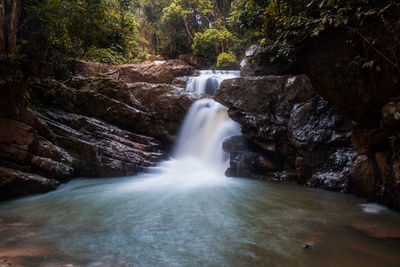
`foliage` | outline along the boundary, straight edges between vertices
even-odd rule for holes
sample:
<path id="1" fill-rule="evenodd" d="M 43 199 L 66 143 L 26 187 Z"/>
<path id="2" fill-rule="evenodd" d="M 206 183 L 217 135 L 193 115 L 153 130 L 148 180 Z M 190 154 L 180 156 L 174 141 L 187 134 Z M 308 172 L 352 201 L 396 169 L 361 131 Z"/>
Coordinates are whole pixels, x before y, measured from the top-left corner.
<path id="1" fill-rule="evenodd" d="M 155 3 L 154 0 L 144 0 L 143 8 L 144 12 L 141 24 L 147 26 L 142 31 L 147 39 L 150 47 L 153 53 L 159 53 L 168 58 L 175 57 L 181 54 L 196 54 L 204 59 L 204 64 L 209 66 L 215 64 L 219 53 L 227 51 L 231 51 L 238 55 L 244 53 L 244 47 L 242 42 L 240 42 L 235 31 L 225 20 L 229 16 L 232 0 L 165 0 Z"/>
<path id="2" fill-rule="evenodd" d="M 400 99 L 396 99 L 386 104 L 382 110 L 382 116 L 385 118 L 392 117 L 396 120 L 399 120 L 400 118 L 400 103 L 398 100 Z"/>
<path id="3" fill-rule="evenodd" d="M 283 61 L 291 64 L 296 60 L 295 53 L 302 48 L 306 41 L 332 29 L 342 30 L 350 35 L 349 42 L 354 45 L 358 42 L 364 42 L 375 56 L 374 60 L 359 56 L 358 60 L 361 67 L 367 68 L 372 67 L 378 58 L 385 61 L 400 71 L 398 62 L 400 26 L 388 23 L 388 19 L 397 15 L 400 9 L 397 1 L 384 1 L 368 0 L 362 1 L 348 0 L 244 0 L 235 0 L 232 5 L 230 21 L 243 32 L 251 32 L 250 41 L 263 45 L 265 51 L 270 55 L 270 62 Z M 361 62 L 359 58 L 366 59 Z"/>
<path id="4" fill-rule="evenodd" d="M 218 55 L 217 62 L 217 67 L 221 67 L 223 68 L 230 67 L 236 64 L 237 63 L 237 59 L 235 55 L 231 52 L 227 53 L 222 53 Z"/>
<path id="5" fill-rule="evenodd" d="M 130 62 L 144 57 L 144 52 L 141 48 L 140 41 L 139 27 L 135 15 L 135 11 L 138 7 L 137 0 L 43 0 L 38 2 L 32 2 L 25 7 L 30 17 L 33 17 L 40 22 L 42 32 L 46 40 L 46 58 L 57 76 L 65 75 L 71 68 L 71 63 L 79 58 L 91 59 L 102 62 L 115 63 Z"/>

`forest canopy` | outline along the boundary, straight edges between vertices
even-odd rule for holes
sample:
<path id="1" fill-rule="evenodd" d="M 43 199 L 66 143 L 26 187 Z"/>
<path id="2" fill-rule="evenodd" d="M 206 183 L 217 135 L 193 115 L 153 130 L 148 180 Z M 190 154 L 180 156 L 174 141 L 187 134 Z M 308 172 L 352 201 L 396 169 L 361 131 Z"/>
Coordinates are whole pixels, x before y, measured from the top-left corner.
<path id="1" fill-rule="evenodd" d="M 295 53 L 307 39 L 312 38 L 331 28 L 343 28 L 367 42 L 385 60 L 398 68 L 397 57 L 399 28 L 386 26 L 385 21 L 398 6 L 397 1 L 387 1 L 365 0 L 361 1 L 327 0 L 92 0 L 0 0 L 0 61 L 8 66 L 18 65 L 25 59 L 35 54 L 38 59 L 44 59 L 54 76 L 65 76 L 72 71 L 73 62 L 78 59 L 114 64 L 139 62 L 145 60 L 147 55 L 161 55 L 165 58 L 176 58 L 182 55 L 194 55 L 200 58 L 204 67 L 222 67 L 226 68 L 237 65 L 245 50 L 250 44 L 260 44 L 271 54 L 270 62 L 279 61 L 290 64 L 295 61 Z M 377 36 L 372 36 L 365 24 L 375 20 L 381 25 Z M 18 77 L 22 74 L 9 67 L 1 71 L 9 78 Z M 374 64 L 369 60 L 359 59 L 361 65 Z M 367 31 L 360 31 L 363 26 Z"/>

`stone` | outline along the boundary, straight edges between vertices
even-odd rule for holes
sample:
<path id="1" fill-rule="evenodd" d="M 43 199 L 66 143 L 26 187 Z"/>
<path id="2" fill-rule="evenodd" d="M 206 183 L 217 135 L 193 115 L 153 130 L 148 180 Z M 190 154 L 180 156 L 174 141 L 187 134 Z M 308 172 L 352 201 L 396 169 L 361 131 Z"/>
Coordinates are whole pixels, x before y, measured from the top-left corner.
<path id="1" fill-rule="evenodd" d="M 190 77 L 189 76 L 186 76 L 182 77 L 178 77 L 174 78 L 173 82 L 172 80 L 172 85 L 182 88 L 185 88 L 186 86 L 186 84 Z"/>
<path id="2" fill-rule="evenodd" d="M 72 157 L 73 167 L 75 171 L 73 175 L 88 177 L 105 177 L 122 176 L 136 173 L 146 167 L 154 165 L 165 157 L 159 142 L 152 138 L 136 134 L 126 131 L 97 119 L 81 115 L 69 113 L 61 110 L 45 108 L 36 108 L 34 111 L 37 116 L 47 122 L 56 136 L 56 143 L 60 146 L 65 148 Z M 50 164 L 54 169 L 58 165 Z"/>
<path id="3" fill-rule="evenodd" d="M 59 185 L 58 181 L 37 175 L 16 170 L 0 166 L 0 199 L 3 200 L 16 197 L 19 197 L 35 193 L 42 193 L 50 191 L 54 189 Z"/>
<path id="4" fill-rule="evenodd" d="M 339 191 L 347 191 L 349 186 L 350 169 L 356 155 L 351 146 L 351 123 L 340 116 L 334 106 L 316 94 L 307 76 L 303 75 L 296 76 L 269 76 L 243 77 L 224 81 L 213 98 L 229 108 L 228 112 L 230 117 L 242 126 L 242 134 L 248 145 L 252 143 L 251 148 L 244 150 L 240 139 L 234 139 L 224 144 L 224 148 L 231 153 L 231 167 L 228 172 L 229 175 L 238 175 L 263 177 L 269 180 L 282 176 L 282 171 L 295 175 L 299 184 Z M 294 175 L 285 175 L 292 178 Z"/>
<path id="5" fill-rule="evenodd" d="M 167 83 L 171 84 L 174 78 L 185 76 L 192 76 L 198 73 L 196 69 L 189 65 L 185 61 L 178 59 L 173 60 L 168 60 L 160 64 L 154 62 L 137 64 L 113 65 L 109 65 L 98 63 L 78 61 L 75 68 L 76 70 L 75 75 L 78 76 L 88 77 L 95 76 L 98 74 L 105 74 L 113 78 L 129 83 L 139 82 L 160 83 Z"/>
<path id="6" fill-rule="evenodd" d="M 257 45 L 252 45 L 246 50 L 245 55 L 240 64 L 241 77 L 250 76 L 254 76 L 277 75 L 281 75 L 286 73 L 289 68 L 289 64 L 277 63 L 270 63 L 270 59 L 271 55 L 266 54 L 261 46 Z"/>
<path id="7" fill-rule="evenodd" d="M 353 223 L 352 222 L 351 227 L 355 230 L 357 230 L 363 232 L 372 237 L 382 239 L 400 239 L 400 227 L 397 225 L 393 225 L 386 222 L 380 221 L 357 221 Z"/>

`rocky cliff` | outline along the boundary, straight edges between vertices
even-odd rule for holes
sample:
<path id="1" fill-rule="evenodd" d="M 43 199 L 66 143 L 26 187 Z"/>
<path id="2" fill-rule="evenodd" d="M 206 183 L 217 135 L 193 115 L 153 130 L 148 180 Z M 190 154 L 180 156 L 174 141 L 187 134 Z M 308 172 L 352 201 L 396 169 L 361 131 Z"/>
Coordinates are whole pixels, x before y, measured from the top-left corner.
<path id="1" fill-rule="evenodd" d="M 33 193 L 45 192 L 74 177 L 109 177 L 133 174 L 168 157 L 167 152 L 172 143 L 188 109 L 193 101 L 197 100 L 200 96 L 193 93 L 188 93 L 174 86 L 164 83 L 151 84 L 143 82 L 127 83 L 102 75 L 95 77 L 75 77 L 63 83 L 55 81 L 38 81 L 32 84 L 29 93 L 29 108 L 19 108 L 18 113 L 11 116 L 5 112 L 0 118 L 0 199 L 6 199 Z M 185 64 L 179 65 L 175 61 L 173 69 L 185 70 L 184 75 L 195 71 Z M 172 70 L 168 74 L 170 78 L 162 78 L 154 82 L 170 81 L 182 72 Z M 158 64 L 148 64 L 147 68 L 157 69 Z M 163 70 L 164 75 L 169 69 L 168 67 Z M 151 75 L 158 75 L 155 71 Z"/>
<path id="2" fill-rule="evenodd" d="M 293 178 L 300 183 L 332 190 L 349 191 L 349 178 L 351 166 L 357 155 L 351 147 L 350 134 L 351 124 L 338 114 L 334 106 L 316 94 L 307 76 L 300 75 L 298 76 L 271 76 L 245 77 L 224 81 L 215 95 L 215 99 L 228 107 L 230 117 L 241 124 L 244 141 L 250 149 L 236 148 L 227 141 L 224 148 L 231 153 L 231 167 L 227 174 L 233 176 L 241 176 L 260 177 L 275 180 Z"/>
<path id="3" fill-rule="evenodd" d="M 228 106 L 231 117 L 242 125 L 247 149 L 241 145 L 237 149 L 230 141 L 226 142 L 225 149 L 233 154 L 229 174 L 236 175 L 259 176 L 272 179 L 294 178 L 300 183 L 305 183 L 310 186 L 351 192 L 372 201 L 376 201 L 398 210 L 400 209 L 400 194 L 399 153 L 400 107 L 398 98 L 399 82 L 392 70 L 376 70 L 377 74 L 363 70 L 356 80 L 351 69 L 352 48 L 336 35 L 323 35 L 307 45 L 299 54 L 296 66 L 286 66 L 266 64 L 268 57 L 260 47 L 254 46 L 247 51 L 241 67 L 242 78 L 224 82 L 215 99 Z M 307 73 L 310 79 L 303 75 L 285 76 L 264 76 L 270 74 L 295 73 Z M 280 159 L 284 162 L 283 166 L 279 164 Z"/>

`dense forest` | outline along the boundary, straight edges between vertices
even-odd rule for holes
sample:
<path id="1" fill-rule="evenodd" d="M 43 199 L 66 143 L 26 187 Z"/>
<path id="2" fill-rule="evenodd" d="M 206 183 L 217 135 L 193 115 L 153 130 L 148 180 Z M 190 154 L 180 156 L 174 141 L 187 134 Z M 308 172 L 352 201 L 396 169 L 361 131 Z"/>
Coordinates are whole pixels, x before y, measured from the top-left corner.
<path id="1" fill-rule="evenodd" d="M 354 56 L 355 67 L 370 68 L 382 60 L 398 70 L 399 26 L 390 23 L 399 10 L 397 1 L 385 1 L 297 0 L 293 1 L 277 0 L 266 1 L 262 0 L 164 0 L 160 1 L 148 0 L 83 0 L 79 1 L 43 0 L 38 1 L 22 0 L 2 0 L 0 4 L 0 44 L 2 80 L 20 79 L 25 71 L 21 66 L 29 60 L 44 61 L 47 67 L 47 73 L 57 77 L 68 75 L 71 71 L 75 59 L 82 59 L 112 64 L 140 62 L 145 60 L 147 55 L 161 55 L 165 58 L 176 58 L 181 55 L 194 55 L 200 58 L 203 66 L 218 68 L 224 68 L 236 65 L 249 45 L 259 43 L 271 54 L 270 61 L 293 63 L 296 59 L 295 54 L 309 38 L 313 38 L 332 28 L 338 28 L 346 32 L 348 40 L 356 45 L 360 42 L 365 42 L 366 54 Z"/>

